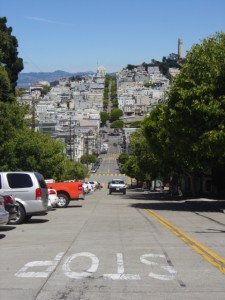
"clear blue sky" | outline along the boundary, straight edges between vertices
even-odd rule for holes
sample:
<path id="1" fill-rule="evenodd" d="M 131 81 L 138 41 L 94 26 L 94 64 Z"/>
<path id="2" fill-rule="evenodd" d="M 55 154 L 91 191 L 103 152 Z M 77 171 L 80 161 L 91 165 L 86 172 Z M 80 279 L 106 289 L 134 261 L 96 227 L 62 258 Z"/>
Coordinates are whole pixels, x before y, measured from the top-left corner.
<path id="1" fill-rule="evenodd" d="M 140 64 L 144 62 L 148 63 L 153 59 L 161 60 L 163 56 L 167 56 L 171 53 L 177 53 L 178 38 L 183 38 L 183 56 L 195 44 L 219 31 L 225 32 L 225 0 L 90 0 L 0 0 L 0 17 L 7 17 L 7 26 L 11 26 L 19 44 L 18 51 L 24 62 L 24 72 L 49 72 L 57 70 L 62 70 L 70 72 L 89 71 L 96 71 L 97 66 L 101 65 L 105 66 L 107 72 L 119 71 L 128 64 Z"/>

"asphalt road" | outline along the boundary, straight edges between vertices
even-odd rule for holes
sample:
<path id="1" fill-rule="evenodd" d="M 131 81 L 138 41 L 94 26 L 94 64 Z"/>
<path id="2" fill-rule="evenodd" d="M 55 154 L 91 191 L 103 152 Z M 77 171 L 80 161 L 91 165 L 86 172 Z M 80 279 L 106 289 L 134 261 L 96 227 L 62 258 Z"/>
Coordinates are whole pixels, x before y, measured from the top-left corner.
<path id="1" fill-rule="evenodd" d="M 84 201 L 72 202 L 67 208 L 50 211 L 46 217 L 33 217 L 27 224 L 0 227 L 0 279 L 0 300 L 7 300 L 48 300 L 64 299 L 83 300 L 118 300 L 127 299 L 131 300 L 156 299 L 208 299 L 225 300 L 225 225 L 224 202 L 200 200 L 172 201 L 165 194 L 151 193 L 129 190 L 126 195 L 116 194 L 108 195 L 108 189 L 104 188 L 88 195 Z"/>

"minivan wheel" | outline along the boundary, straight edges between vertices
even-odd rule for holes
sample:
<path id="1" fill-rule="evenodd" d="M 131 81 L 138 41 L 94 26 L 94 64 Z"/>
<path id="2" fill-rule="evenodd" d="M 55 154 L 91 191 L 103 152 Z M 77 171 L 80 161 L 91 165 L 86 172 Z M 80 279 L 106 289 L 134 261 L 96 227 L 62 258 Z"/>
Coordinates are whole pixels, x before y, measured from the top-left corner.
<path id="1" fill-rule="evenodd" d="M 25 222 L 29 221 L 32 217 L 32 215 L 27 215 L 24 220 Z"/>
<path id="2" fill-rule="evenodd" d="M 10 220 L 8 224 L 14 225 L 18 224 L 22 224 L 24 221 L 26 216 L 24 208 L 23 209 L 22 205 L 19 204 L 18 208 L 17 209 L 17 214 L 16 219 L 12 220 Z"/>
<path id="3" fill-rule="evenodd" d="M 68 207 L 68 205 L 70 201 L 67 195 L 63 194 L 58 194 L 59 201 L 57 202 L 56 207 L 61 208 L 65 208 L 67 205 Z"/>

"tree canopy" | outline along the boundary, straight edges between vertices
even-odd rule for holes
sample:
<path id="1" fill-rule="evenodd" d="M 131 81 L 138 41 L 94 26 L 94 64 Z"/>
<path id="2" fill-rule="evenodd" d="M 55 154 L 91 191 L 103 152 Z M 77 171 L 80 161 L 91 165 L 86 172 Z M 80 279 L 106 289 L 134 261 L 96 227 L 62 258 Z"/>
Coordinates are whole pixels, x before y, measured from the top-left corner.
<path id="1" fill-rule="evenodd" d="M 110 118 L 110 117 L 109 113 L 102 111 L 104 112 L 100 112 L 100 117 L 102 125 L 105 125 L 106 123 Z"/>
<path id="2" fill-rule="evenodd" d="M 158 169 L 159 171 L 158 162 L 156 158 L 150 148 L 148 144 L 142 128 L 139 129 L 131 134 L 129 146 L 130 146 L 131 152 L 129 159 L 125 161 L 125 163 L 123 167 L 123 171 L 129 176 L 136 179 L 141 182 L 148 181 L 152 179 L 152 178 L 156 178 L 159 174 Z"/>
<path id="3" fill-rule="evenodd" d="M 18 53 L 17 49 L 18 45 L 18 42 L 15 36 L 12 35 L 12 27 L 7 27 L 6 22 L 7 24 L 7 20 L 6 17 L 1 17 L 0 20 L 0 64 L 5 67 L 4 68 L 7 72 L 10 83 L 10 91 L 11 93 L 15 93 L 15 88 L 17 83 L 18 75 L 23 69 L 23 61 L 22 59 L 18 57 Z M 7 97 L 9 98 L 5 100 L 11 100 L 11 97 Z M 2 101 L 6 99 L 1 99 Z"/>
<path id="4" fill-rule="evenodd" d="M 121 120 L 115 120 L 117 121 L 113 121 L 110 125 L 110 128 L 118 128 L 122 129 L 124 126 L 124 122 Z"/>
<path id="5" fill-rule="evenodd" d="M 85 154 L 83 155 L 82 155 L 80 160 L 82 164 L 86 164 L 88 165 L 96 162 L 96 156 L 92 154 Z"/>
<path id="6" fill-rule="evenodd" d="M 117 108 L 113 108 L 111 111 L 110 117 L 110 121 L 112 122 L 118 120 L 119 120 L 119 118 L 123 116 L 123 111 L 121 109 Z"/>
<path id="7" fill-rule="evenodd" d="M 168 93 L 168 100 L 167 104 L 158 106 L 150 115 L 146 120 L 144 126 L 144 132 L 151 149 L 156 157 L 161 159 L 160 167 L 165 171 L 188 175 L 192 180 L 194 175 L 208 171 L 215 172 L 224 168 L 225 162 L 225 75 L 225 33 L 217 33 L 215 35 L 203 40 L 201 44 L 194 45 L 187 55 L 185 63 L 181 67 L 180 72 L 175 78 L 172 86 Z"/>

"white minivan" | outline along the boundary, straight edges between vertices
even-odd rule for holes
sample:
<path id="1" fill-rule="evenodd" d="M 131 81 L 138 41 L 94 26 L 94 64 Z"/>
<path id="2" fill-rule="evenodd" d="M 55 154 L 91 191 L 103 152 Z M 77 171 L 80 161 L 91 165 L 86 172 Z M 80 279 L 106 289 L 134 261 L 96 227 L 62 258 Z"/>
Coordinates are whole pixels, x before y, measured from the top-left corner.
<path id="1" fill-rule="evenodd" d="M 19 204 L 17 213 L 17 217 L 15 220 L 11 220 L 9 224 L 20 224 L 28 220 L 33 216 L 42 215 L 46 215 L 48 208 L 48 189 L 45 182 L 44 178 L 40 173 L 36 172 L 29 172 L 22 171 L 18 172 L 0 172 L 0 194 L 6 194 L 13 195 L 17 203 Z"/>

